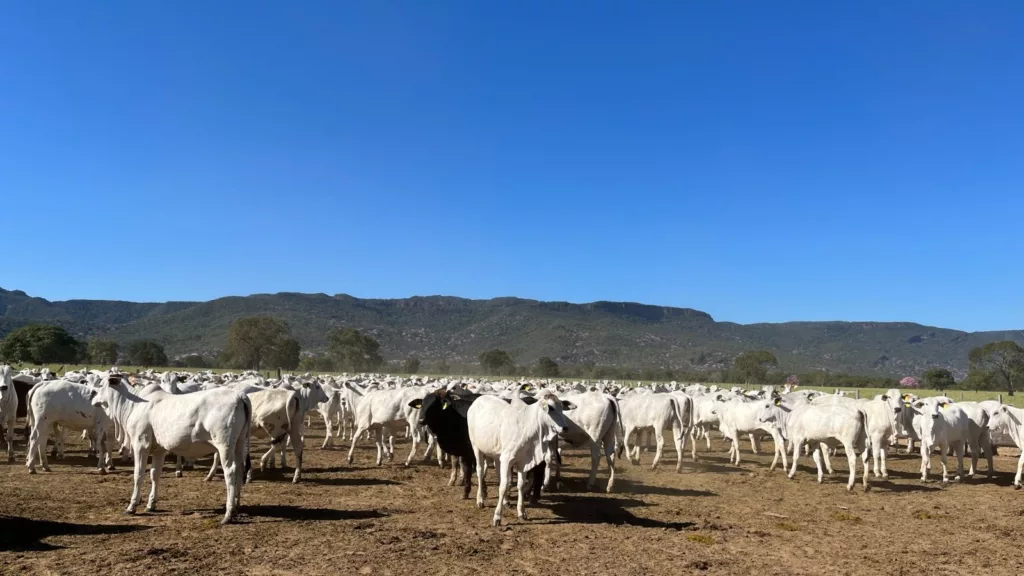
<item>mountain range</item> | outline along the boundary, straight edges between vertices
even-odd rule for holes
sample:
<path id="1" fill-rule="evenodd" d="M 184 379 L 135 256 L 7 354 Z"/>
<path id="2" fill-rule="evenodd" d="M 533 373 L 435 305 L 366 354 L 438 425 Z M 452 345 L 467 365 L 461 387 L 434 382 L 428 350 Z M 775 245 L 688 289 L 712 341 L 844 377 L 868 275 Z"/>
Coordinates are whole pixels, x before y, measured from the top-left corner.
<path id="1" fill-rule="evenodd" d="M 567 303 L 508 298 L 477 300 L 444 296 L 413 297 L 400 299 L 361 299 L 346 295 L 283 293 L 220 298 L 205 302 L 142 303 L 98 300 L 49 301 L 18 290 L 0 289 L 0 337 L 20 326 L 33 323 L 60 324 L 78 338 L 110 337 L 122 343 L 145 338 L 162 342 L 171 357 L 192 353 L 213 355 L 225 345 L 230 322 L 250 315 L 268 315 L 287 321 L 304 350 L 315 352 L 326 349 L 326 332 L 333 327 L 353 327 L 369 332 L 380 342 L 382 355 L 388 360 L 415 356 L 425 361 L 445 360 L 451 363 L 471 363 L 486 349 L 497 347 L 508 351 L 518 364 L 534 363 L 539 356 L 550 356 L 560 363 L 709 370 L 725 367 L 739 351 L 764 348 L 775 352 L 782 369 L 797 372 L 825 369 L 835 372 L 896 376 L 919 374 L 928 367 L 947 367 L 960 377 L 966 373 L 968 350 L 991 341 L 1014 340 L 1024 345 L 1024 330 L 971 333 L 905 322 L 799 322 L 742 324 L 715 321 L 710 314 L 697 310 L 622 302 Z"/>

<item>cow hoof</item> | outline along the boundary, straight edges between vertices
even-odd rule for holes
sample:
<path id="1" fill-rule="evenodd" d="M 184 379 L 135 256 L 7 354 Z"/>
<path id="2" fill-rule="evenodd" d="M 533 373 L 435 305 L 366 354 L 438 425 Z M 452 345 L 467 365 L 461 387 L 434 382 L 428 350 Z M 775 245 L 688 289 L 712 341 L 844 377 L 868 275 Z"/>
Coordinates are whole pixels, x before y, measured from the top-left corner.
<path id="1" fill-rule="evenodd" d="M 1015 484 L 1014 487 L 1015 490 L 1020 490 L 1022 489 L 1022 485 L 1020 484 Z"/>
<path id="2" fill-rule="evenodd" d="M 492 518 L 492 524 L 491 522 L 492 527 L 500 527 L 501 525 L 501 521 L 500 517 L 494 517 L 496 518 Z"/>
<path id="3" fill-rule="evenodd" d="M 477 508 L 479 509 L 483 509 L 485 508 L 485 504 L 484 501 L 480 500 L 477 500 L 476 505 Z"/>
<path id="4" fill-rule="evenodd" d="M 52 472 L 51 468 L 47 466 L 43 466 L 43 470 L 47 472 Z"/>
<path id="5" fill-rule="evenodd" d="M 13 456 L 9 456 L 8 459 L 8 463 L 14 463 L 15 461 L 15 457 Z"/>
<path id="6" fill-rule="evenodd" d="M 146 509 L 146 512 L 153 513 L 157 511 L 155 504 L 151 504 L 153 505 L 147 505 Z"/>
<path id="7" fill-rule="evenodd" d="M 889 480 L 889 476 L 888 474 L 884 474 L 881 476 L 882 480 L 887 481 Z"/>
<path id="8" fill-rule="evenodd" d="M 176 470 L 175 475 L 178 478 L 182 478 L 183 476 L 183 472 L 181 471 L 177 471 Z"/>
<path id="9" fill-rule="evenodd" d="M 135 515 L 136 511 L 134 508 L 127 508 L 123 513 L 123 514 L 128 515 Z"/>
<path id="10" fill-rule="evenodd" d="M 34 475 L 37 474 L 37 470 L 33 468 L 30 468 L 28 473 Z M 1020 489 L 1019 485 L 1015 488 Z"/>
<path id="11" fill-rule="evenodd" d="M 107 470 L 106 469 L 101 467 L 102 468 L 98 468 L 98 473 L 101 475 L 105 475 L 107 474 Z"/>

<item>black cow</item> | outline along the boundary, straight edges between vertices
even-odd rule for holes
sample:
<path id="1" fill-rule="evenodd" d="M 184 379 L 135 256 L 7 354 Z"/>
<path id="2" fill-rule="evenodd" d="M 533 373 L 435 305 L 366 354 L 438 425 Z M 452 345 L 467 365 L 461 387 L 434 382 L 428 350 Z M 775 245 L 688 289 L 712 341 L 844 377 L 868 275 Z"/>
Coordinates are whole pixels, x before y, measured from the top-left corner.
<path id="1" fill-rule="evenodd" d="M 409 405 L 420 410 L 419 424 L 426 427 L 434 434 L 441 449 L 453 457 L 459 457 L 463 477 L 464 499 L 468 499 L 472 486 L 472 474 L 476 467 L 475 456 L 469 436 L 467 418 L 468 409 L 480 395 L 459 389 L 449 391 L 443 388 L 426 395 L 422 400 L 413 400 Z M 526 472 L 532 485 L 531 499 L 535 501 L 539 499 L 547 464 L 543 462 Z M 524 396 L 523 401 L 528 404 L 536 403 L 536 399 Z"/>

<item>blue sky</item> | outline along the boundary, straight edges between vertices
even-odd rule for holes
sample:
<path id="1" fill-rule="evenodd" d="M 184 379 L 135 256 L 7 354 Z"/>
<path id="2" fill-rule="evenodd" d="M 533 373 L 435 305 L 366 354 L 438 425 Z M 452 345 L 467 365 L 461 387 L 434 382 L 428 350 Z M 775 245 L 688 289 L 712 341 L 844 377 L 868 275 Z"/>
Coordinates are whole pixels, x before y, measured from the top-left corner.
<path id="1" fill-rule="evenodd" d="M 1024 4 L 1018 2 L 644 2 L 373 2 L 0 2 L 0 205 L 5 221 L 0 286 L 54 299 L 192 300 L 262 292 L 295 291 L 377 297 L 443 294 L 479 298 L 510 295 L 547 300 L 623 300 L 699 308 L 722 320 L 745 322 L 836 319 L 913 321 L 968 330 L 1024 328 Z"/>

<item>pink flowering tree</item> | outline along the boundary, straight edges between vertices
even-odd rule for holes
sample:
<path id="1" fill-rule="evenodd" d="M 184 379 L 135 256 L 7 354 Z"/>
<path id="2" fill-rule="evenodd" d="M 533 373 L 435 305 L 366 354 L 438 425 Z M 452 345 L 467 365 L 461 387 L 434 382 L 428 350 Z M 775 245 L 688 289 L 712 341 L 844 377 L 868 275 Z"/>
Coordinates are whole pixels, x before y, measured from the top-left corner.
<path id="1" fill-rule="evenodd" d="M 916 389 L 920 388 L 920 383 L 916 378 L 911 376 L 907 376 L 900 380 L 900 387 L 908 389 Z"/>

